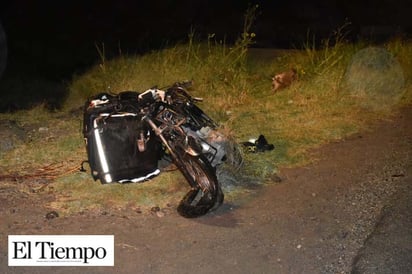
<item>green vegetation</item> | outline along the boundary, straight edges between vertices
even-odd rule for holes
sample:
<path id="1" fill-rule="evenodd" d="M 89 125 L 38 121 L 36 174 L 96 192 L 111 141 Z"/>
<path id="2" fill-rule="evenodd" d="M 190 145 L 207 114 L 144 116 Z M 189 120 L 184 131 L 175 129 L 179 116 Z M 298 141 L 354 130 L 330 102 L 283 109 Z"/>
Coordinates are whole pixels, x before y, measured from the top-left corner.
<path id="1" fill-rule="evenodd" d="M 386 100 L 373 108 L 365 107 L 365 102 L 372 102 L 378 94 L 372 92 L 363 97 L 348 91 L 345 85 L 348 69 L 353 62 L 352 58 L 359 50 L 368 47 L 365 43 L 353 44 L 346 43 L 343 34 L 343 29 L 339 29 L 332 38 L 325 41 L 322 49 L 316 49 L 308 44 L 303 45 L 303 50 L 279 50 L 275 58 L 254 58 L 254 49 L 248 54 L 248 48 L 253 42 L 253 33 L 243 32 L 238 42 L 231 47 L 210 34 L 206 43 L 196 42 L 193 34 L 189 34 L 189 42 L 141 56 L 122 56 L 109 62 L 102 58 L 102 62 L 87 73 L 76 78 L 72 83 L 70 95 L 66 108 L 72 108 L 81 104 L 88 96 L 103 91 L 144 90 L 156 84 L 160 87 L 185 79 L 194 79 L 194 89 L 191 94 L 205 99 L 201 106 L 225 128 L 230 130 L 238 141 L 245 141 L 263 134 L 278 148 L 264 155 L 248 155 L 252 163 L 254 158 L 265 158 L 274 171 L 280 165 L 302 164 L 308 149 L 336 140 L 341 139 L 362 129 L 373 120 L 389 115 L 401 105 L 410 102 L 411 96 L 410 92 L 412 64 L 410 64 L 412 44 L 398 39 L 380 46 L 399 60 L 405 79 L 395 93 L 402 96 L 396 101 Z M 292 67 L 298 70 L 299 79 L 290 87 L 275 93 L 271 89 L 271 79 L 275 73 L 284 71 Z M 251 163 L 249 166 L 261 175 L 261 170 Z M 393 94 L 388 86 L 387 94 Z M 378 76 L 388 71 L 382 70 Z M 364 73 L 372 74 L 371 70 Z M 266 163 L 262 169 L 267 169 Z"/>
<path id="2" fill-rule="evenodd" d="M 50 113 L 41 107 L 13 114 L 2 114 L 0 118 L 14 120 L 21 126 L 30 125 L 34 130 L 30 140 L 7 152 L 0 159 L 1 171 L 23 172 L 49 164 L 63 161 L 79 164 L 86 157 L 81 131 L 81 115 L 74 116 L 69 112 L 80 107 L 89 96 L 103 91 L 118 92 L 126 90 L 144 91 L 156 84 L 160 88 L 176 81 L 191 79 L 195 82 L 191 94 L 205 99 L 200 106 L 240 143 L 264 134 L 268 141 L 276 146 L 274 151 L 256 154 L 244 154 L 245 164 L 241 172 L 246 177 L 265 182 L 282 167 L 302 165 L 312 160 L 308 156 L 309 150 L 333 141 L 340 140 L 361 130 L 366 130 L 375 121 L 388 118 L 403 106 L 412 102 L 412 42 L 396 39 L 378 47 L 390 54 L 397 63 L 389 61 L 371 71 L 366 63 L 354 75 L 376 73 L 381 80 L 386 74 L 385 65 L 400 65 L 400 76 L 395 94 L 391 85 L 380 85 L 380 94 L 373 93 L 374 87 L 369 85 L 370 90 L 353 92 L 353 86 L 347 84 L 354 77 L 349 69 L 354 63 L 353 58 L 357 52 L 370 46 L 366 43 L 349 44 L 345 42 L 344 27 L 340 29 L 324 42 L 322 48 L 317 49 L 308 42 L 298 50 L 277 50 L 275 58 L 260 58 L 255 50 L 249 50 L 256 36 L 249 31 L 253 17 L 253 13 L 246 16 L 245 29 L 235 45 L 228 45 L 213 34 L 209 35 L 206 42 L 197 40 L 195 33 L 190 33 L 188 42 L 140 56 L 122 55 L 112 60 L 104 60 L 104 45 L 96 45 L 102 61 L 85 74 L 75 76 L 69 87 L 70 92 L 63 109 L 56 113 Z M 132 208 L 158 206 L 164 207 L 168 204 L 176 204 L 186 190 L 185 182 L 177 173 L 164 173 L 151 182 L 143 184 L 101 186 L 99 182 L 93 182 L 89 174 L 75 174 L 56 179 L 52 189 L 59 198 L 51 205 L 67 213 L 78 212 L 82 209 L 104 209 L 128 206 Z M 298 70 L 298 80 L 289 87 L 274 93 L 271 88 L 273 75 L 293 67 Z M 38 130 L 40 126 L 48 128 L 47 138 Z M 227 198 L 232 200 L 233 194 L 227 193 Z"/>

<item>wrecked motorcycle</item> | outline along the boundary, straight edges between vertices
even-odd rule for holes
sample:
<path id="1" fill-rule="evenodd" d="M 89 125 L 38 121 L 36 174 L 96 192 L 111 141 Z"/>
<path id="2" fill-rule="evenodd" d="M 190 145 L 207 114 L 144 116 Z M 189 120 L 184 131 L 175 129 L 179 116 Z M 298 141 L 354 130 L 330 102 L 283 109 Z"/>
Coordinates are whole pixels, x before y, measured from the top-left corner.
<path id="1" fill-rule="evenodd" d="M 177 83 L 169 87 L 162 89 L 152 88 L 142 93 L 131 91 L 124 91 L 118 94 L 102 93 L 88 100 L 85 105 L 84 114 L 83 131 L 91 173 L 94 179 L 99 180 L 104 184 L 115 182 L 121 183 L 145 181 L 161 173 L 158 167 L 160 161 L 173 163 L 180 171 L 190 186 L 190 190 L 182 199 L 177 208 L 179 214 L 188 218 L 198 217 L 216 209 L 223 203 L 224 196 L 216 175 L 216 166 L 224 161 L 225 156 L 217 143 L 208 142 L 208 136 L 217 128 L 217 124 L 195 104 L 202 99 L 190 96 L 185 88 L 191 83 Z"/>

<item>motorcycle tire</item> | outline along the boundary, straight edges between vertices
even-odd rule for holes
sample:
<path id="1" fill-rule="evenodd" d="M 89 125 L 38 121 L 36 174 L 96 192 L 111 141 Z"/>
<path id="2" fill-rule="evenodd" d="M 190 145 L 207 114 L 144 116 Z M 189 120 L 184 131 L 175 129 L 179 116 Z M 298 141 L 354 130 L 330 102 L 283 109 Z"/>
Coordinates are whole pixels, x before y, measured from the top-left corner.
<path id="1" fill-rule="evenodd" d="M 213 168 L 212 168 L 207 160 L 202 156 L 194 156 L 187 154 L 182 158 L 184 170 L 181 170 L 185 177 L 190 176 L 192 188 L 183 198 L 177 208 L 178 213 L 182 216 L 188 218 L 194 218 L 202 216 L 218 208 L 223 203 L 224 195 L 222 190 L 218 183 L 216 175 Z"/>

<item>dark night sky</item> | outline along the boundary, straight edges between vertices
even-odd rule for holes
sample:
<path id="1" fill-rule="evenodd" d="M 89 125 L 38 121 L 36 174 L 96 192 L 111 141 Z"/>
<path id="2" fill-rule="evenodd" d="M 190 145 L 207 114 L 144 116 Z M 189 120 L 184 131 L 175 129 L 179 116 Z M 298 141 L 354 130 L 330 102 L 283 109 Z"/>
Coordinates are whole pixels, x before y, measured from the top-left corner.
<path id="1" fill-rule="evenodd" d="M 370 39 L 372 32 L 375 40 L 380 40 L 399 32 L 407 35 L 412 33 L 412 23 L 410 19 L 412 8 L 412 0 L 363 0 L 318 0 L 314 1 L 288 0 L 279 1 L 275 0 L 244 1 L 240 0 L 183 0 L 179 1 L 167 0 L 133 1 L 129 0 L 69 1 L 46 0 L 40 1 L 22 0 L 4 1 L 0 5 L 0 19 L 7 33 L 10 58 L 10 62 L 18 59 L 31 60 L 52 66 L 61 66 L 62 70 L 89 65 L 98 57 L 94 43 L 105 43 L 107 55 L 118 54 L 120 45 L 122 52 L 137 53 L 162 47 L 175 42 L 185 40 L 191 28 L 202 38 L 206 38 L 208 33 L 215 33 L 220 38 L 226 37 L 228 42 L 238 37 L 242 27 L 243 15 L 249 4 L 259 3 L 258 17 L 252 30 L 257 34 L 256 47 L 288 47 L 303 43 L 309 28 L 319 38 L 327 37 L 331 32 L 347 20 L 352 22 L 350 39 L 356 39 L 361 35 Z"/>

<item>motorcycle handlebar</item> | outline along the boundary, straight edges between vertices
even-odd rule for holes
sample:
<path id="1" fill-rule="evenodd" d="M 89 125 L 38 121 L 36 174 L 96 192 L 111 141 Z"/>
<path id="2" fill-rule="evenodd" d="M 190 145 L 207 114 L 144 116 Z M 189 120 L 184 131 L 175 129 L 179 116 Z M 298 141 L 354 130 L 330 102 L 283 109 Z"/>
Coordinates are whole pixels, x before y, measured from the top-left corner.
<path id="1" fill-rule="evenodd" d="M 187 93 L 186 89 L 192 86 L 192 81 L 186 81 L 184 82 L 176 82 L 175 84 L 168 88 L 167 89 L 166 95 L 169 94 L 173 95 L 178 93 L 179 95 L 183 95 L 184 98 L 191 102 L 198 102 L 203 101 L 203 98 L 198 97 L 194 97 Z"/>
<path id="2" fill-rule="evenodd" d="M 151 88 L 142 93 L 132 92 L 123 92 L 117 95 L 107 94 L 109 93 L 103 93 L 97 96 L 92 100 L 90 100 L 89 109 L 97 107 L 108 109 L 116 109 L 121 108 L 120 102 L 122 102 L 122 99 L 133 99 L 133 96 L 137 96 L 138 105 L 142 107 L 145 107 L 157 101 L 165 102 L 169 104 L 173 104 L 174 100 L 176 103 L 189 102 L 198 102 L 203 101 L 203 98 L 196 97 L 192 97 L 185 89 L 192 86 L 192 81 L 185 81 L 181 82 L 176 82 L 172 85 L 166 88 L 159 89 L 156 87 Z"/>

